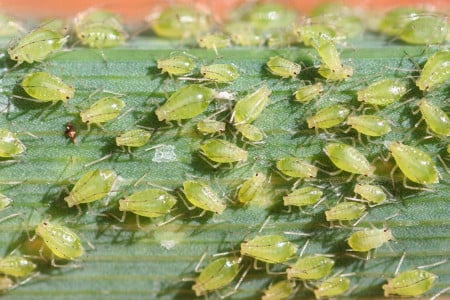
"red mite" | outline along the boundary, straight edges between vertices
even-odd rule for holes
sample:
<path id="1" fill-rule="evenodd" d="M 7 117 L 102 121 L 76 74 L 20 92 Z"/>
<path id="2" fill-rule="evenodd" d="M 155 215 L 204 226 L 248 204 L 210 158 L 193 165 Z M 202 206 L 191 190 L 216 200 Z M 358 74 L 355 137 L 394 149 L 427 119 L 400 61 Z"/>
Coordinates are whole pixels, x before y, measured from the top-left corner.
<path id="1" fill-rule="evenodd" d="M 73 127 L 72 123 L 67 123 L 65 128 L 64 135 L 68 138 L 72 140 L 73 144 L 77 143 L 76 142 L 76 131 L 74 129 L 74 125 Z"/>

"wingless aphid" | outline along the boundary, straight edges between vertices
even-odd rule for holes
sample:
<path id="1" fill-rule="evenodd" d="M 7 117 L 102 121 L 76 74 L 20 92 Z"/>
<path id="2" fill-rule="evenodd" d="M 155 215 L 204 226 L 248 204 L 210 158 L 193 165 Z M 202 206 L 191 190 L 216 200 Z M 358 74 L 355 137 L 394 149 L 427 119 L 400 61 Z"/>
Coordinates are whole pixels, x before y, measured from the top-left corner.
<path id="1" fill-rule="evenodd" d="M 248 203 L 257 198 L 263 190 L 265 185 L 267 184 L 267 177 L 262 173 L 256 173 L 255 175 L 243 182 L 238 191 L 238 199 L 240 203 Z"/>
<path id="2" fill-rule="evenodd" d="M 366 205 L 350 201 L 345 201 L 337 204 L 329 209 L 325 211 L 326 220 L 330 222 L 337 221 L 349 221 L 362 218 L 366 212 Z"/>
<path id="3" fill-rule="evenodd" d="M 401 79 L 391 78 L 387 78 L 373 83 L 364 89 L 359 90 L 357 93 L 358 97 L 358 101 L 373 105 L 380 106 L 386 106 L 392 103 L 399 101 L 403 95 L 405 95 L 408 90 L 408 86 L 407 81 Z"/>
<path id="4" fill-rule="evenodd" d="M 106 97 L 97 101 L 93 104 L 87 109 L 80 112 L 80 116 L 83 122 L 88 124 L 89 129 L 91 124 L 99 124 L 115 119 L 119 115 L 125 104 L 122 100 L 114 97 Z"/>
<path id="5" fill-rule="evenodd" d="M 214 97 L 214 92 L 212 89 L 196 84 L 190 84 L 182 87 L 170 96 L 166 102 L 155 111 L 159 121 L 168 121 L 188 119 L 192 118 L 202 113 L 208 106 Z"/>
<path id="6" fill-rule="evenodd" d="M 341 295 L 347 291 L 350 287 L 350 279 L 342 276 L 333 276 L 319 283 L 314 292 L 316 299 L 333 297 Z"/>
<path id="7" fill-rule="evenodd" d="M 443 43 L 446 39 L 448 30 L 447 17 L 444 15 L 433 14 L 429 13 L 430 14 L 423 14 L 418 16 L 406 24 L 403 28 L 399 36 L 402 41 L 412 44 L 426 45 L 433 44 L 439 44 Z"/>
<path id="8" fill-rule="evenodd" d="M 326 25 L 322 24 L 304 24 L 295 29 L 295 31 L 299 36 L 302 42 L 307 46 L 312 46 L 315 48 L 319 47 L 321 40 L 327 40 L 332 41 L 336 38 L 336 33 L 333 29 Z"/>
<path id="9" fill-rule="evenodd" d="M 115 138 L 116 144 L 117 146 L 134 147 L 140 147 L 146 145 L 149 140 L 152 134 L 149 131 L 141 129 L 135 129 L 123 133 Z"/>
<path id="10" fill-rule="evenodd" d="M 345 144 L 339 143 L 328 143 L 324 148 L 324 153 L 328 156 L 335 166 L 344 171 L 354 174 L 359 174 L 367 176 L 372 176 L 375 170 L 375 166 L 371 165 L 367 159 L 360 151 L 353 147 Z"/>
<path id="11" fill-rule="evenodd" d="M 226 36 L 222 34 L 208 34 L 206 35 L 200 36 L 197 38 L 197 42 L 200 48 L 212 49 L 214 50 L 217 55 L 218 53 L 217 49 L 222 48 L 230 47 L 231 45 L 231 40 Z"/>
<path id="12" fill-rule="evenodd" d="M 354 190 L 355 193 L 360 195 L 362 198 L 370 203 L 375 204 L 379 204 L 383 202 L 387 199 L 387 196 L 383 189 L 379 186 L 367 184 L 359 184 L 359 183 L 355 185 Z"/>
<path id="13" fill-rule="evenodd" d="M 332 81 L 339 81 L 347 79 L 353 75 L 353 68 L 349 66 L 343 65 L 340 58 L 335 45 L 331 40 L 321 38 L 318 45 L 317 50 L 322 61 L 322 63 L 318 71 L 319 74 L 325 78 Z"/>
<path id="14" fill-rule="evenodd" d="M 160 59 L 157 60 L 157 69 L 161 69 L 161 73 L 166 73 L 170 76 L 178 76 L 190 74 L 194 70 L 196 66 L 192 58 L 191 58 L 186 55 L 176 55 L 168 58 Z"/>
<path id="15" fill-rule="evenodd" d="M 313 178 L 317 176 L 318 168 L 305 160 L 300 159 L 295 157 L 285 157 L 280 159 L 276 162 L 276 166 L 279 171 L 283 174 L 293 178 Z"/>
<path id="16" fill-rule="evenodd" d="M 424 66 L 419 78 L 416 81 L 416 85 L 419 89 L 423 91 L 427 91 L 437 86 L 447 80 L 450 76 L 450 51 L 438 51 L 428 58 L 428 59 Z"/>
<path id="17" fill-rule="evenodd" d="M 423 98 L 418 105 L 423 118 L 428 128 L 434 133 L 438 135 L 445 136 L 450 136 L 450 119 L 448 115 L 442 109 Z"/>
<path id="18" fill-rule="evenodd" d="M 236 21 L 229 23 L 225 24 L 224 29 L 227 33 L 229 33 L 234 44 L 242 46 L 260 46 L 264 43 L 265 39 L 261 34 L 257 33 L 253 27 L 247 22 Z"/>
<path id="19" fill-rule="evenodd" d="M 270 72 L 275 75 L 284 78 L 295 77 L 300 74 L 301 69 L 301 65 L 279 56 L 274 56 L 276 57 L 271 57 L 266 64 Z"/>
<path id="20" fill-rule="evenodd" d="M 378 137 L 384 135 L 388 133 L 392 130 L 387 121 L 381 117 L 374 115 L 362 115 L 358 116 L 354 115 L 350 115 L 347 119 L 345 123 L 355 129 L 358 133 L 363 134 L 369 136 Z"/>
<path id="21" fill-rule="evenodd" d="M 283 196 L 283 202 L 284 206 L 295 206 L 300 207 L 304 206 L 317 205 L 322 198 L 323 192 L 321 189 L 314 187 L 305 187 L 299 188 L 294 190 L 286 196 Z"/>
<path id="22" fill-rule="evenodd" d="M 245 123 L 241 123 L 243 124 L 236 124 L 235 127 L 238 132 L 246 139 L 251 142 L 261 142 L 264 138 L 264 132 L 259 128 L 254 125 Z"/>
<path id="23" fill-rule="evenodd" d="M 215 213 L 220 214 L 226 209 L 226 205 L 224 201 L 218 197 L 211 187 L 204 183 L 199 181 L 188 180 L 188 181 L 183 182 L 183 193 L 185 194 L 186 198 L 192 205 L 205 211 L 211 211 Z"/>
<path id="24" fill-rule="evenodd" d="M 407 24 L 418 17 L 418 16 L 424 12 L 424 10 L 420 8 L 410 7 L 399 7 L 394 9 L 393 9 L 385 14 L 379 25 L 379 30 L 383 33 L 390 36 L 399 36 Z"/>
<path id="25" fill-rule="evenodd" d="M 17 138 L 16 134 L 4 129 L 0 129 L 0 157 L 4 157 L 8 158 L 17 156 L 24 152 L 26 148 L 21 141 Z"/>
<path id="26" fill-rule="evenodd" d="M 269 97 L 272 91 L 265 85 L 260 88 L 254 92 L 237 101 L 237 102 L 233 110 L 232 117 L 234 124 L 249 123 L 253 122 L 259 116 L 266 106 L 270 99 Z"/>
<path id="27" fill-rule="evenodd" d="M 253 5 L 247 12 L 243 17 L 243 19 L 249 21 L 252 26 L 258 31 L 261 32 L 268 31 L 276 29 L 283 29 L 293 24 L 295 20 L 296 16 L 296 12 L 292 9 L 288 9 L 276 3 L 265 3 L 261 2 Z"/>
<path id="28" fill-rule="evenodd" d="M 202 156 L 203 155 L 213 162 L 222 163 L 245 162 L 247 160 L 248 152 L 232 143 L 225 140 L 217 139 L 210 139 L 203 143 L 200 148 Z"/>
<path id="29" fill-rule="evenodd" d="M 261 300 L 285 300 L 289 298 L 293 293 L 294 292 L 295 284 L 292 282 L 288 280 L 283 280 L 273 284 L 271 284 L 268 289 L 264 290 L 263 293 Z"/>
<path id="30" fill-rule="evenodd" d="M 285 237 L 278 235 L 265 235 L 261 236 L 258 236 L 248 241 L 241 243 L 241 255 L 248 256 L 260 261 L 273 264 L 283 263 L 287 261 L 293 257 L 297 251 L 297 246 L 289 241 Z"/>
<path id="31" fill-rule="evenodd" d="M 423 184 L 433 184 L 439 182 L 439 175 L 434 162 L 428 154 L 414 147 L 405 145 L 399 142 L 391 142 L 388 147 L 397 165 L 403 173 L 406 178 L 416 183 Z"/>
<path id="32" fill-rule="evenodd" d="M 286 270 L 288 280 L 296 279 L 305 280 L 317 280 L 322 278 L 328 275 L 334 265 L 334 260 L 322 255 L 311 255 L 309 256 L 301 257 L 292 265 Z"/>
<path id="33" fill-rule="evenodd" d="M 17 277 L 23 277 L 30 276 L 38 266 L 23 256 L 10 255 L 0 259 L 0 272 L 6 275 Z"/>
<path id="34" fill-rule="evenodd" d="M 94 170 L 86 173 L 77 181 L 68 196 L 63 199 L 68 203 L 68 207 L 77 206 L 83 203 L 89 203 L 101 199 L 109 194 L 116 180 L 117 174 L 112 170 Z"/>
<path id="35" fill-rule="evenodd" d="M 199 121 L 196 126 L 198 131 L 203 134 L 205 135 L 210 134 L 222 133 L 224 132 L 226 127 L 226 123 L 224 122 L 211 119 L 205 119 L 200 121 Z"/>
<path id="36" fill-rule="evenodd" d="M 388 279 L 388 283 L 383 285 L 382 287 L 384 291 L 384 296 L 388 297 L 391 295 L 395 295 L 411 297 L 416 297 L 421 295 L 428 291 L 432 286 L 434 282 L 437 277 L 435 274 L 428 272 L 424 270 L 416 269 L 411 270 L 402 272 L 394 277 L 395 278 Z"/>
<path id="37" fill-rule="evenodd" d="M 25 91 L 29 95 L 34 98 L 38 102 L 51 102 L 61 101 L 65 102 L 70 99 L 73 98 L 75 90 L 74 87 L 70 86 L 62 81 L 62 79 L 46 72 L 33 72 L 25 76 L 20 85 Z"/>
<path id="38" fill-rule="evenodd" d="M 239 78 L 239 74 L 237 70 L 233 65 L 229 64 L 211 64 L 213 65 L 201 66 L 200 72 L 204 78 L 211 80 L 218 83 L 229 83 L 234 81 Z"/>
<path id="39" fill-rule="evenodd" d="M 314 115 L 307 118 L 308 128 L 323 129 L 327 129 L 338 125 L 342 123 L 347 117 L 350 113 L 350 109 L 343 105 L 335 104 L 336 105 L 331 105 L 324 108 L 320 110 Z"/>
<path id="40" fill-rule="evenodd" d="M 352 251 L 361 252 L 367 252 L 373 249 L 379 248 L 385 243 L 394 239 L 391 230 L 385 228 L 380 229 L 365 229 L 357 231 L 351 234 L 347 241 Z"/>
<path id="41" fill-rule="evenodd" d="M 318 83 L 303 86 L 297 89 L 298 90 L 294 93 L 295 97 L 295 100 L 302 103 L 308 103 L 312 100 L 318 97 L 323 93 L 324 89 L 322 83 L 318 82 Z"/>

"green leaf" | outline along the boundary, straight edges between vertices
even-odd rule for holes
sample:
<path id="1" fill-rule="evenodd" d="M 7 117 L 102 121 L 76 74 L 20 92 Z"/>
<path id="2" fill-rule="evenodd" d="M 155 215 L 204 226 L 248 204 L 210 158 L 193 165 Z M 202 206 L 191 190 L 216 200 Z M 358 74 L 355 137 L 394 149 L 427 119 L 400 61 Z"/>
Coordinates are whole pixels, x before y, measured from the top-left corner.
<path id="1" fill-rule="evenodd" d="M 324 97 L 305 105 L 294 102 L 292 94 L 303 80 L 320 80 L 313 66 L 320 62 L 314 49 L 306 48 L 272 49 L 262 48 L 234 48 L 220 50 L 218 58 L 213 51 L 201 50 L 153 38 L 137 38 L 121 48 L 105 50 L 106 63 L 98 49 L 75 48 L 56 54 L 42 64 L 22 65 L 5 74 L 2 79 L 0 127 L 16 132 L 27 148 L 27 153 L 13 161 L 4 159 L 0 166 L 0 191 L 14 200 L 12 207 L 2 212 L 0 218 L 19 212 L 23 218 L 12 218 L 0 224 L 0 243 L 4 256 L 16 248 L 24 253 L 39 255 L 28 240 L 27 229 L 32 236 L 34 226 L 45 217 L 60 222 L 80 233 L 87 251 L 80 264 L 80 269 L 54 268 L 40 258 L 33 259 L 39 266 L 40 274 L 22 286 L 9 292 L 8 299 L 30 298 L 107 299 L 145 298 L 150 299 L 185 299 L 194 297 L 190 283 L 181 279 L 196 277 L 194 269 L 203 253 L 212 254 L 238 250 L 241 242 L 256 235 L 266 218 L 271 217 L 263 233 L 282 234 L 286 232 L 309 233 L 310 237 L 289 234 L 285 235 L 300 248 L 310 239 L 306 254 L 336 254 L 335 272 L 356 273 L 351 277 L 354 297 L 381 296 L 384 278 L 392 277 L 401 254 L 407 252 L 401 270 L 436 262 L 450 257 L 449 177 L 443 165 L 436 159 L 441 176 L 440 183 L 431 187 L 433 192 L 404 189 L 400 172 L 395 173 L 396 184 L 394 189 L 389 174 L 393 162 L 383 163 L 381 155 L 388 156 L 384 141 L 403 140 L 406 144 L 416 145 L 436 158 L 439 153 L 445 160 L 445 143 L 437 138 L 422 140 L 426 134 L 424 124 L 413 130 L 420 118 L 412 101 L 407 104 L 394 104 L 379 113 L 392 122 L 394 131 L 383 138 L 366 141 L 357 147 L 377 164 L 377 181 L 393 194 L 392 203 L 370 208 L 368 216 L 357 226 L 381 228 L 384 224 L 391 229 L 396 241 L 377 249 L 373 259 L 366 261 L 348 257 L 346 240 L 352 231 L 351 226 L 331 228 L 325 220 L 323 211 L 344 196 L 352 197 L 354 180 L 347 182 L 349 175 L 344 173 L 332 176 L 320 171 L 319 180 L 310 182 L 324 187 L 326 201 L 315 209 L 286 211 L 282 206 L 282 196 L 294 183 L 281 178 L 274 170 L 275 161 L 284 156 L 293 155 L 319 162 L 329 171 L 336 171 L 321 149 L 329 139 L 358 142 L 356 133 L 335 129 L 330 136 L 307 128 L 305 119 L 319 109 L 333 103 L 344 103 L 355 110 L 361 105 L 356 100 L 356 91 L 377 78 L 418 76 L 417 68 L 436 49 L 387 43 L 379 37 L 370 36 L 363 41 L 354 41 L 341 53 L 345 63 L 353 66 L 356 74 L 346 82 L 328 83 Z M 169 78 L 156 68 L 156 59 L 169 56 L 173 51 L 185 51 L 196 58 L 198 66 L 215 62 L 235 64 L 242 75 L 231 85 L 210 85 L 213 89 L 235 93 L 237 99 L 266 83 L 272 90 L 271 103 L 254 123 L 267 134 L 263 145 L 245 145 L 237 138 L 235 142 L 250 151 L 248 163 L 240 166 L 212 168 L 200 158 L 198 148 L 206 138 L 195 131 L 195 123 L 221 107 L 233 106 L 233 101 L 216 102 L 201 116 L 171 127 L 157 121 L 154 111 L 170 94 L 189 82 Z M 201 210 L 188 211 L 180 200 L 172 216 L 183 213 L 183 217 L 161 227 L 154 225 L 159 222 L 140 217 L 141 228 L 137 227 L 134 216 L 128 214 L 124 224 L 109 215 L 121 216 L 117 203 L 120 198 L 138 189 L 155 185 L 179 191 L 184 179 L 196 177 L 206 178 L 221 196 L 233 199 L 238 185 L 258 171 L 266 172 L 272 175 L 266 203 L 242 207 L 229 201 L 229 207 L 221 216 L 208 213 L 196 219 Z M 81 175 L 96 168 L 114 169 L 121 177 L 120 184 L 108 200 L 81 206 L 83 213 L 78 217 L 76 208 L 69 209 L 62 198 Z M 42 69 L 62 78 L 76 88 L 76 96 L 65 105 L 58 104 L 51 106 L 13 97 L 25 95 L 18 85 L 24 75 L 36 69 Z M 80 110 L 87 107 L 102 95 L 107 95 L 106 91 L 123 94 L 127 113 L 104 126 L 104 130 L 92 126 L 90 133 L 79 117 Z M 282 279 L 283 275 L 268 275 L 264 269 L 249 272 L 232 299 L 257 299 L 270 283 Z M 157 129 L 146 147 L 132 150 L 132 154 L 115 146 L 114 137 L 138 125 Z M 265 70 L 265 62 L 276 54 L 303 64 L 304 68 L 298 80 L 280 80 Z M 447 263 L 430 269 L 440 277 L 429 295 L 450 285 L 450 269 Z M 426 96 L 444 108 L 449 82 Z M 72 122 L 77 132 L 77 143 L 73 144 L 64 135 L 65 124 Z M 411 82 L 411 89 L 405 99 L 419 99 L 423 96 Z M 175 156 L 162 163 L 156 156 L 164 149 Z M 299 294 L 311 297 L 311 292 L 301 288 Z M 252 264 L 252 259 L 244 258 L 245 267 Z M 4 57 L 4 64 L 12 66 L 12 62 Z M 229 130 L 225 138 L 234 140 Z"/>

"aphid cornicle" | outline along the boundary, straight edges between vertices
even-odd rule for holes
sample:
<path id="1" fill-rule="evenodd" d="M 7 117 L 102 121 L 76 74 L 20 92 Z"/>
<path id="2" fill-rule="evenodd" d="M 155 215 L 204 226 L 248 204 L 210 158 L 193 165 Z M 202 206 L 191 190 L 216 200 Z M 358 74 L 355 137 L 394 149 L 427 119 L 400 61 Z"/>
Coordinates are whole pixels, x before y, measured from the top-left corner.
<path id="1" fill-rule="evenodd" d="M 82 120 L 82 122 L 90 124 L 98 124 L 106 122 L 116 118 L 119 115 L 125 104 L 122 100 L 114 97 L 104 97 L 93 104 L 87 109 L 80 112 L 80 116 Z"/>
<path id="2" fill-rule="evenodd" d="M 229 83 L 239 78 L 239 74 L 237 70 L 233 65 L 229 64 L 211 64 L 213 65 L 201 66 L 200 71 L 204 78 L 211 80 L 218 83 Z"/>
<path id="3" fill-rule="evenodd" d="M 141 129 L 135 129 L 123 133 L 115 138 L 116 144 L 117 146 L 136 147 L 140 147 L 145 145 L 149 140 L 151 136 L 151 134 L 149 131 Z"/>
<path id="4" fill-rule="evenodd" d="M 335 276 L 327 279 L 321 282 L 314 291 L 314 292 L 316 299 L 319 299 L 325 297 L 332 297 L 341 295 L 347 291 L 350 287 L 350 279 L 347 278 L 342 276 Z"/>
<path id="5" fill-rule="evenodd" d="M 295 77 L 300 74 L 301 69 L 301 65 L 300 65 L 289 60 L 279 56 L 274 56 L 276 57 L 271 57 L 266 64 L 270 72 L 275 75 L 284 78 Z"/>
<path id="6" fill-rule="evenodd" d="M 29 95 L 34 98 L 38 102 L 62 101 L 65 102 L 70 99 L 73 98 L 75 90 L 74 87 L 70 86 L 62 81 L 62 79 L 56 76 L 50 74 L 46 72 L 33 72 L 25 76 L 20 85 L 25 91 Z"/>
<path id="7" fill-rule="evenodd" d="M 188 119 L 192 118 L 202 113 L 208 106 L 214 97 L 214 92 L 212 89 L 196 84 L 190 84 L 182 87 L 170 96 L 164 104 L 156 109 L 155 112 L 159 121 L 168 121 Z"/>
<path id="8" fill-rule="evenodd" d="M 157 69 L 161 69 L 161 73 L 165 73 L 165 72 L 171 76 L 177 76 L 186 75 L 192 72 L 196 67 L 194 62 L 192 58 L 191 58 L 186 55 L 175 55 L 177 56 L 172 56 L 168 58 L 162 59 L 157 59 Z"/>
<path id="9" fill-rule="evenodd" d="M 395 102 L 399 100 L 408 90 L 408 86 L 407 81 L 402 79 L 392 78 L 388 78 L 377 81 L 371 84 L 367 87 L 358 91 L 357 93 L 358 97 L 358 101 L 373 105 L 380 106 L 385 106 Z"/>
<path id="10" fill-rule="evenodd" d="M 305 206 L 314 205 L 318 203 L 322 197 L 323 193 L 321 189 L 314 187 L 305 187 L 296 189 L 287 195 L 283 197 L 283 202 L 284 206 L 299 206 L 297 207 Z"/>
<path id="11" fill-rule="evenodd" d="M 375 171 L 375 166 L 371 165 L 367 159 L 360 151 L 353 147 L 345 144 L 339 143 L 328 143 L 324 148 L 324 153 L 328 156 L 335 166 L 344 171 L 355 174 L 359 174 L 369 176 L 373 175 Z"/>
<path id="12" fill-rule="evenodd" d="M 421 112 L 422 116 L 425 121 L 427 126 L 430 130 L 436 134 L 444 136 L 450 136 L 450 119 L 448 115 L 442 109 L 423 98 L 418 104 L 420 112 Z"/>
<path id="13" fill-rule="evenodd" d="M 346 202 L 341 202 L 337 204 L 329 209 L 325 211 L 326 220 L 331 222 L 334 221 L 348 221 L 360 218 L 363 216 L 366 211 L 366 207 L 364 204 L 348 201 L 344 201 Z"/>
<path id="14" fill-rule="evenodd" d="M 405 145 L 399 142 L 391 142 L 388 147 L 397 165 L 406 177 L 413 182 L 421 184 L 433 184 L 439 182 L 439 175 L 434 162 L 428 154 L 414 147 Z"/>
<path id="15" fill-rule="evenodd" d="M 324 90 L 322 83 L 318 82 L 318 83 L 303 86 L 297 89 L 298 90 L 294 93 L 295 97 L 295 100 L 302 103 L 308 103 L 322 94 Z"/>
<path id="16" fill-rule="evenodd" d="M 68 205 L 70 207 L 84 203 L 89 203 L 101 199 L 109 194 L 117 178 L 117 174 L 112 170 L 94 170 L 86 173 L 78 180 L 67 197 L 64 198 Z"/>
<path id="17" fill-rule="evenodd" d="M 288 280 L 294 279 L 309 280 L 317 280 L 322 278 L 328 275 L 334 265 L 334 260 L 323 255 L 311 255 L 309 256 L 301 257 L 292 265 L 286 270 Z"/>
<path id="18" fill-rule="evenodd" d="M 275 264 L 279 263 L 283 263 L 287 261 L 293 257 L 297 251 L 297 246 L 289 241 L 285 237 L 278 235 L 265 235 L 263 236 L 257 236 L 251 240 L 241 243 L 241 255 L 249 256 L 263 262 Z"/>
<path id="19" fill-rule="evenodd" d="M 226 205 L 224 201 L 218 197 L 216 193 L 211 189 L 211 187 L 204 183 L 199 181 L 188 180 L 188 181 L 183 182 L 183 192 L 185 195 L 187 200 L 193 205 L 206 211 L 211 211 L 215 213 L 220 214 L 226 209 Z"/>
<path id="20" fill-rule="evenodd" d="M 84 253 L 84 249 L 81 243 L 81 241 L 77 234 L 70 229 L 65 226 L 54 223 L 45 220 L 38 224 L 35 230 L 36 234 L 41 237 L 47 247 L 51 250 L 52 254 L 59 258 L 68 260 L 72 260 L 81 257 Z"/>
<path id="21" fill-rule="evenodd" d="M 383 189 L 379 186 L 367 184 L 359 184 L 359 183 L 355 185 L 354 190 L 355 193 L 360 195 L 362 198 L 370 203 L 378 204 L 384 202 L 387 198 L 386 194 Z"/>
<path id="22" fill-rule="evenodd" d="M 177 199 L 173 196 L 163 190 L 159 189 L 146 189 L 134 193 L 120 200 L 119 201 L 119 210 L 121 211 L 132 212 L 137 215 L 151 218 L 155 218 L 163 216 L 169 213 L 173 206 L 177 203 Z"/>
<path id="23" fill-rule="evenodd" d="M 4 129 L 0 129 L 0 157 L 14 157 L 21 154 L 22 153 L 26 150 L 26 148 L 21 141 L 17 138 L 16 134 Z"/>
<path id="24" fill-rule="evenodd" d="M 256 173 L 256 174 L 242 183 L 242 184 L 239 189 L 238 194 L 238 198 L 239 202 L 244 203 L 248 203 L 257 198 L 259 194 L 263 191 L 264 185 L 265 185 L 267 181 L 267 177 L 262 173 Z"/>
<path id="25" fill-rule="evenodd" d="M 288 280 L 283 280 L 273 284 L 271 284 L 268 289 L 264 290 L 263 293 L 264 294 L 261 299 L 262 300 L 285 300 L 289 298 L 292 294 L 294 292 L 295 284 L 292 282 Z"/>
<path id="26" fill-rule="evenodd" d="M 234 279 L 238 274 L 240 270 L 240 258 L 229 258 L 225 257 L 223 258 L 219 258 L 215 260 L 206 266 L 195 280 L 195 284 L 191 287 L 195 292 L 196 296 L 200 296 L 205 295 L 209 292 L 214 291 L 221 289 L 229 285 Z"/>
<path id="27" fill-rule="evenodd" d="M 317 176 L 318 168 L 305 160 L 294 157 L 285 157 L 280 159 L 276 162 L 276 166 L 279 171 L 285 175 L 295 178 L 313 178 Z"/>
<path id="28" fill-rule="evenodd" d="M 233 110 L 232 116 L 234 124 L 249 123 L 253 122 L 259 116 L 266 106 L 270 99 L 269 97 L 272 92 L 268 87 L 264 85 L 260 88 L 254 92 L 237 101 L 237 102 Z"/>
<path id="29" fill-rule="evenodd" d="M 374 115 L 360 115 L 358 116 L 354 115 L 348 117 L 345 123 L 350 126 L 358 132 L 365 135 L 370 136 L 376 137 L 384 135 L 388 133 L 392 130 L 388 122 L 384 119 L 378 116 Z"/>
<path id="30" fill-rule="evenodd" d="M 338 125 L 344 121 L 350 113 L 350 109 L 343 105 L 335 104 L 336 105 L 331 105 L 324 108 L 320 110 L 314 115 L 307 118 L 308 128 L 327 129 Z"/>
<path id="31" fill-rule="evenodd" d="M 43 28 L 37 28 L 23 37 L 15 44 L 7 49 L 11 59 L 17 61 L 17 65 L 25 62 L 30 63 L 43 61 L 46 58 L 52 53 L 61 49 L 68 39 L 68 36 L 63 37 L 60 33 Z"/>
<path id="32" fill-rule="evenodd" d="M 365 229 L 357 231 L 351 234 L 347 241 L 350 247 L 354 251 L 361 252 L 365 252 L 381 247 L 385 243 L 394 239 L 391 230 L 385 228 L 382 229 Z"/>
<path id="33" fill-rule="evenodd" d="M 218 139 L 210 139 L 203 143 L 200 148 L 202 156 L 203 155 L 213 162 L 222 163 L 245 162 L 248 156 L 248 152 L 232 143 L 224 140 Z"/>
<path id="34" fill-rule="evenodd" d="M 427 91 L 442 83 L 447 80 L 450 76 L 450 51 L 438 51 L 429 57 L 423 68 L 419 78 L 416 81 L 416 85 L 419 89 L 423 91 Z"/>
<path id="35" fill-rule="evenodd" d="M 384 296 L 389 297 L 390 295 L 394 295 L 414 297 L 420 296 L 429 290 L 438 276 L 425 270 L 417 269 L 405 271 L 398 274 L 393 278 L 388 279 L 388 283 L 383 285 L 382 287 L 384 291 Z"/>
<path id="36" fill-rule="evenodd" d="M 0 272 L 6 275 L 17 277 L 25 277 L 31 275 L 36 268 L 37 267 L 34 263 L 22 256 L 11 255 L 0 259 Z"/>

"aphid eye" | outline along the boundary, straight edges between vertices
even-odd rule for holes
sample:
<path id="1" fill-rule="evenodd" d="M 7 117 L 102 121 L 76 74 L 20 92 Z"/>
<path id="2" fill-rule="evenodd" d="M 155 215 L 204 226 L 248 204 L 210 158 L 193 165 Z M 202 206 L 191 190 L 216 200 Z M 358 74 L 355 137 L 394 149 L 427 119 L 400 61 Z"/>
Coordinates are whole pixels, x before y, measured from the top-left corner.
<path id="1" fill-rule="evenodd" d="M 18 58 L 17 54 L 15 57 L 14 55 L 15 60 L 19 59 Z"/>
<path id="2" fill-rule="evenodd" d="M 45 226 L 47 226 L 49 224 L 46 222 L 41 223 Z"/>
<path id="3" fill-rule="evenodd" d="M 67 101 L 69 98 L 70 100 L 70 96 L 66 96 Z"/>

